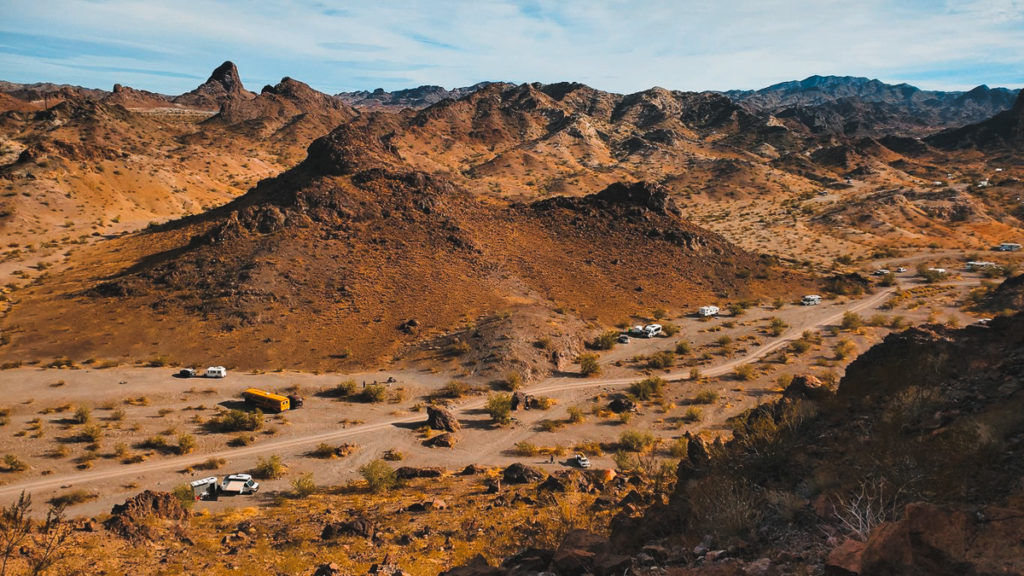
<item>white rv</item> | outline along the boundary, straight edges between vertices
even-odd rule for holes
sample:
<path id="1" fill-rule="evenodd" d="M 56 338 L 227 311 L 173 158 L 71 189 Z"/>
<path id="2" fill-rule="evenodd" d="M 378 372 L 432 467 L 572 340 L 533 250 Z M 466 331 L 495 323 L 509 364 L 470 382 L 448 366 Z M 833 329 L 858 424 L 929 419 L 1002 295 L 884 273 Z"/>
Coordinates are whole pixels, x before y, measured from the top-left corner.
<path id="1" fill-rule="evenodd" d="M 698 314 L 702 317 L 707 317 L 716 316 L 720 311 L 719 307 L 712 305 L 703 306 L 698 309 Z"/>
<path id="2" fill-rule="evenodd" d="M 227 373 L 226 368 L 222 366 L 211 366 L 206 369 L 205 373 L 205 377 L 210 378 L 222 378 L 226 377 Z"/>
<path id="3" fill-rule="evenodd" d="M 804 295 L 801 301 L 801 304 L 807 306 L 816 305 L 820 304 L 821 300 L 821 295 Z"/>
<path id="4" fill-rule="evenodd" d="M 643 333 L 645 338 L 652 338 L 657 336 L 661 334 L 663 329 L 660 324 L 651 324 L 643 327 Z"/>

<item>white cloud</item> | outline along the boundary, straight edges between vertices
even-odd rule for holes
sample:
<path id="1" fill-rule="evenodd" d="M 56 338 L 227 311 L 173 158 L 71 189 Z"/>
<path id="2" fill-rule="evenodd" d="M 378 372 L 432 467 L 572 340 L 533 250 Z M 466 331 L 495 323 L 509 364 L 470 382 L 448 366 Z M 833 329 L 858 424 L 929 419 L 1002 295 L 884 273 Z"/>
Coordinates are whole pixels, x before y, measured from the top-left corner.
<path id="1" fill-rule="evenodd" d="M 929 1 L 747 0 L 727 2 L 637 0 L 563 0 L 557 3 L 525 0 L 437 1 L 398 0 L 378 3 L 198 0 L 133 2 L 127 0 L 69 1 L 42 0 L 35 2 L 7 2 L 0 31 L 48 35 L 84 40 L 110 40 L 126 48 L 117 66 L 203 76 L 223 59 L 234 59 L 251 89 L 289 75 L 326 91 L 376 87 L 372 81 L 391 89 L 429 83 L 452 87 L 484 80 L 543 81 L 578 80 L 609 91 L 632 92 L 655 85 L 686 90 L 752 88 L 818 73 L 869 76 L 896 82 L 906 79 L 927 88 L 972 86 L 995 78 L 1024 85 L 1024 0 Z M 64 80 L 38 74 L 62 74 L 52 57 L 6 58 L 0 58 L 0 78 L 19 81 Z M 194 86 L 188 79 L 141 77 L 139 88 L 180 93 Z M 108 87 L 115 82 L 129 83 L 122 75 L 94 70 L 84 75 L 89 85 Z M 133 55 L 132 46 L 145 55 Z"/>

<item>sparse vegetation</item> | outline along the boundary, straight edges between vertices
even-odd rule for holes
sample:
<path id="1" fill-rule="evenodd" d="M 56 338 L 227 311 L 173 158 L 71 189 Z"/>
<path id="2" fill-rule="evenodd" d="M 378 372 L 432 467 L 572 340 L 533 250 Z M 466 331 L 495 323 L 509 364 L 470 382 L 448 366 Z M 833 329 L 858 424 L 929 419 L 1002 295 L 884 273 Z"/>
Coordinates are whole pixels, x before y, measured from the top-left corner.
<path id="1" fill-rule="evenodd" d="M 278 455 L 272 455 L 266 459 L 260 458 L 256 466 L 252 471 L 253 476 L 260 479 L 276 479 L 282 477 L 287 469 Z"/>
<path id="2" fill-rule="evenodd" d="M 381 459 L 376 459 L 359 468 L 359 473 L 367 483 L 369 490 L 373 492 L 384 492 L 394 487 L 397 482 L 397 477 L 393 468 L 385 461 Z"/>
<path id="3" fill-rule="evenodd" d="M 294 479 L 292 482 L 292 492 L 295 497 L 300 498 L 304 498 L 315 493 L 317 490 L 317 486 L 314 480 L 312 472 L 307 472 Z"/>
<path id="4" fill-rule="evenodd" d="M 489 394 L 487 402 L 484 408 L 494 422 L 500 425 L 507 425 L 511 420 L 511 394 Z"/>
<path id="5" fill-rule="evenodd" d="M 651 434 L 647 432 L 643 432 L 636 430 L 628 430 L 621 433 L 619 439 L 618 444 L 622 450 L 633 452 L 641 452 L 654 445 L 656 441 L 655 437 Z"/>
<path id="6" fill-rule="evenodd" d="M 264 418 L 263 413 L 258 410 L 251 412 L 247 412 L 233 409 L 221 413 L 213 417 L 206 421 L 205 425 L 210 431 L 225 433 L 244 431 L 254 431 L 259 429 L 263 426 Z"/>
<path id="7" fill-rule="evenodd" d="M 598 355 L 590 353 L 584 353 L 586 354 L 581 354 L 577 360 L 580 366 L 580 373 L 584 376 L 588 376 L 597 375 L 600 371 L 600 366 L 598 362 Z"/>
<path id="8" fill-rule="evenodd" d="M 650 400 L 661 396 L 666 382 L 661 378 L 656 376 L 647 378 L 638 382 L 631 384 L 629 390 L 632 395 L 639 400 Z"/>
<path id="9" fill-rule="evenodd" d="M 709 389 L 701 389 L 695 396 L 693 400 L 694 404 L 712 404 L 716 402 L 719 396 L 716 391 Z"/>

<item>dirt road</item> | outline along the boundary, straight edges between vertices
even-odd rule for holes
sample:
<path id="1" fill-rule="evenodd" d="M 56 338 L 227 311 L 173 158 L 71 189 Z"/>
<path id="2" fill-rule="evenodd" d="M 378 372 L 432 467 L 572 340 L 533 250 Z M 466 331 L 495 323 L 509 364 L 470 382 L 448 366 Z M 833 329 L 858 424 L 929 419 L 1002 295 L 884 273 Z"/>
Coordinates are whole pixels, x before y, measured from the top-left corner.
<path id="1" fill-rule="evenodd" d="M 418 414 L 396 417 L 388 415 L 375 422 L 357 425 L 345 429 L 268 441 L 254 445 L 183 456 L 170 457 L 127 466 L 91 471 L 57 474 L 16 482 L 0 487 L 0 500 L 12 499 L 21 492 L 51 491 L 71 485 L 93 484 L 131 478 L 139 479 L 148 474 L 184 469 L 214 458 L 234 459 L 278 453 L 292 449 L 315 446 L 320 443 L 344 440 L 389 430 L 397 425 L 410 424 L 423 421 L 424 415 Z M 876 307 L 899 287 L 891 287 L 859 300 L 852 300 L 841 306 L 809 307 L 802 315 L 802 322 L 747 354 L 720 364 L 702 369 L 702 376 L 719 376 L 730 373 L 738 366 L 752 362 L 784 346 L 807 330 L 838 323 L 846 312 L 857 312 Z M 525 390 L 531 394 L 550 394 L 563 391 L 625 386 L 637 380 L 636 376 L 614 378 L 595 378 L 563 377 L 550 378 Z M 458 404 L 456 409 L 460 417 L 468 417 L 482 408 L 487 399 L 477 397 Z M 674 381 L 689 379 L 689 371 L 666 374 L 665 380 Z"/>

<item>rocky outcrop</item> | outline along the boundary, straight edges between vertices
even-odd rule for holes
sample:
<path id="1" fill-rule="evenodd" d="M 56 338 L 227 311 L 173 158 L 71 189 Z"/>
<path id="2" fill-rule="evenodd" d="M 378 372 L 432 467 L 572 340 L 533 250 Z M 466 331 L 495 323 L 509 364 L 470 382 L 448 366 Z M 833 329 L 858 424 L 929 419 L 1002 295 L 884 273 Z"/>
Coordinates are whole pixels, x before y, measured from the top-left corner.
<path id="1" fill-rule="evenodd" d="M 461 430 L 461 426 L 457 418 L 447 409 L 440 406 L 431 405 L 426 408 L 428 417 L 426 423 L 429 428 L 436 430 L 440 430 L 453 433 Z"/>
<path id="2" fill-rule="evenodd" d="M 784 396 L 788 398 L 797 399 L 803 398 L 819 402 L 827 400 L 835 396 L 836 388 L 827 384 L 812 374 L 801 375 L 795 376 L 784 392 Z"/>
<path id="3" fill-rule="evenodd" d="M 207 80 L 194 90 L 174 98 L 173 102 L 180 105 L 204 109 L 217 110 L 226 102 L 236 99 L 248 100 L 256 96 L 244 88 L 237 69 L 234 63 L 226 61 L 215 69 Z"/>
<path id="4" fill-rule="evenodd" d="M 536 482 L 544 479 L 545 474 L 536 468 L 517 462 L 510 465 L 503 471 L 502 479 L 509 484 L 523 484 Z"/>
<path id="5" fill-rule="evenodd" d="M 105 529 L 132 540 L 147 539 L 151 540 L 159 537 L 158 533 L 159 521 L 178 522 L 190 518 L 190 513 L 173 494 L 165 492 L 155 492 L 147 490 L 113 507 L 111 511 L 111 517 L 104 522 Z"/>
<path id="6" fill-rule="evenodd" d="M 432 437 L 422 443 L 426 446 L 437 448 L 452 448 L 458 443 L 460 436 L 454 433 L 448 432 Z"/>

